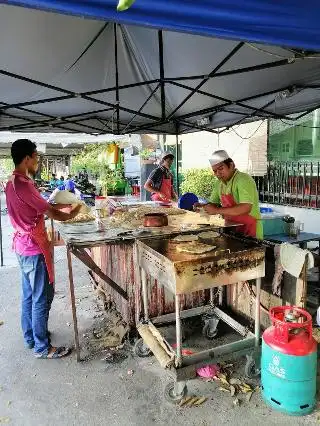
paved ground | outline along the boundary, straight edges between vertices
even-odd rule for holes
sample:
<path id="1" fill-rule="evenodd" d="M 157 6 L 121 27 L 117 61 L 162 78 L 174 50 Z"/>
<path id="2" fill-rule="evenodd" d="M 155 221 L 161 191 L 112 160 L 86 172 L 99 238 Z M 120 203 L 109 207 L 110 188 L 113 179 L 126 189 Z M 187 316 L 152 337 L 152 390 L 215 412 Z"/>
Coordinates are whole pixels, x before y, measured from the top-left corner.
<path id="1" fill-rule="evenodd" d="M 168 380 L 168 376 L 158 368 L 154 358 L 136 359 L 130 350 L 125 352 L 126 358 L 109 364 L 102 360 L 105 354 L 100 354 L 78 364 L 73 356 L 63 360 L 35 360 L 31 351 L 24 349 L 20 331 L 19 319 L 20 297 L 20 274 L 16 266 L 0 268 L 0 320 L 5 322 L 0 327 L 0 423 L 28 426 L 41 425 L 106 425 L 110 426 L 191 425 L 207 426 L 224 425 L 284 425 L 293 424 L 298 425 L 317 424 L 318 414 L 294 419 L 272 411 L 263 404 L 259 394 L 255 393 L 249 403 L 244 403 L 239 407 L 234 407 L 230 396 L 220 391 L 216 383 L 208 383 L 195 380 L 189 383 L 189 393 L 208 396 L 208 400 L 202 407 L 181 409 L 171 405 L 164 400 L 163 389 Z M 53 344 L 72 344 L 73 338 L 67 286 L 67 273 L 64 248 L 59 248 L 56 255 L 57 291 L 51 314 L 50 325 L 53 335 Z M 75 262 L 77 299 L 80 333 L 83 343 L 86 339 L 82 335 L 91 336 L 94 325 L 101 320 L 96 300 L 92 293 L 86 270 L 79 262 Z M 133 370 L 133 375 L 128 375 L 128 370 Z M 12 262 L 14 258 L 7 253 Z M 10 233 L 9 227 L 6 232 Z"/>

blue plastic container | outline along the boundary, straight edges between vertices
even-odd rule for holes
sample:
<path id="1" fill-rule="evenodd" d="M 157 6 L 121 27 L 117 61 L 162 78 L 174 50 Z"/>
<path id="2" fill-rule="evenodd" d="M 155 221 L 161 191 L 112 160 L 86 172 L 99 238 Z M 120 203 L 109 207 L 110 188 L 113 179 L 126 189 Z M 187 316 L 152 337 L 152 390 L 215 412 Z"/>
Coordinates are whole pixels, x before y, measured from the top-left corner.
<path id="1" fill-rule="evenodd" d="M 188 193 L 190 192 L 186 193 L 181 196 L 180 197 L 178 201 L 178 207 L 185 210 L 189 210 L 192 211 L 193 209 L 193 205 L 199 201 L 198 197 L 193 193 Z"/>

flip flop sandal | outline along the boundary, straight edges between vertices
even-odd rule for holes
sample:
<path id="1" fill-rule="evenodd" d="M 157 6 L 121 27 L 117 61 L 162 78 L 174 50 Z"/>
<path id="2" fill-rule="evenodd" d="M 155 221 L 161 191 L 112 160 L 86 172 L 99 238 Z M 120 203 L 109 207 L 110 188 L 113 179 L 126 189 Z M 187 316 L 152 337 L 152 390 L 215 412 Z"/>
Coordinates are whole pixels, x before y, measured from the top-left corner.
<path id="1" fill-rule="evenodd" d="M 58 359 L 66 356 L 70 354 L 71 353 L 71 349 L 63 346 L 59 347 L 57 347 L 55 351 L 47 354 L 38 354 L 34 356 L 38 359 Z"/>

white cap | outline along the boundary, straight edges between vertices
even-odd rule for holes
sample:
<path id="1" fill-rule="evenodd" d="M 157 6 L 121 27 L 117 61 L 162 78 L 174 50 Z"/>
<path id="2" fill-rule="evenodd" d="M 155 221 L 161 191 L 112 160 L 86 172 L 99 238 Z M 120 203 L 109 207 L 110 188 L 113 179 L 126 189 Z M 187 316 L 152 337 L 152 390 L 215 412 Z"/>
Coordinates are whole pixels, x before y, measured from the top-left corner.
<path id="1" fill-rule="evenodd" d="M 174 155 L 170 152 L 163 152 L 161 156 L 161 160 L 163 160 L 169 157 L 175 158 L 174 157 Z"/>
<path id="2" fill-rule="evenodd" d="M 228 154 L 225 150 L 218 150 L 214 152 L 209 160 L 211 167 L 212 167 L 230 158 Z"/>

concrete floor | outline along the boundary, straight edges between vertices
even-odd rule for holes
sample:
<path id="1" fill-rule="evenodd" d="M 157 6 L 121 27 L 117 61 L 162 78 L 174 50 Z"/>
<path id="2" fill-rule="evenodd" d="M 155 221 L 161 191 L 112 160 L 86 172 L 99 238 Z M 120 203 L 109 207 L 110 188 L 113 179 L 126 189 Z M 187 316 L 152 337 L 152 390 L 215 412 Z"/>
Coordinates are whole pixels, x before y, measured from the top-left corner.
<path id="1" fill-rule="evenodd" d="M 249 403 L 244 402 L 240 407 L 234 407 L 230 396 L 218 390 L 219 384 L 197 380 L 188 383 L 189 394 L 208 396 L 208 401 L 199 408 L 181 408 L 173 406 L 164 400 L 163 390 L 170 377 L 158 367 L 154 358 L 135 358 L 130 350 L 126 352 L 127 358 L 111 364 L 102 361 L 103 353 L 80 363 L 76 362 L 74 355 L 62 360 L 38 360 L 33 357 L 32 351 L 24 349 L 19 322 L 20 300 L 20 273 L 16 266 L 0 268 L 0 320 L 5 322 L 0 328 L 0 423 L 25 426 L 80 425 L 136 426 L 164 425 L 193 425 L 197 426 L 234 425 L 285 425 L 292 424 L 299 425 L 318 424 L 318 412 L 303 418 L 292 418 L 270 410 L 261 400 L 259 393 L 255 393 Z M 59 248 L 56 253 L 56 273 L 57 277 L 56 294 L 50 318 L 50 328 L 52 332 L 53 344 L 72 344 L 73 338 L 72 322 L 69 300 L 65 248 Z M 99 319 L 95 318 L 98 312 L 96 299 L 92 293 L 86 268 L 75 260 L 77 306 L 80 332 L 82 343 Z M 6 256 L 14 263 L 14 257 L 7 252 Z M 133 375 L 128 375 L 128 370 L 133 370 Z M 5 233 L 10 234 L 9 227 Z M 7 251 L 9 245 L 6 241 Z"/>

